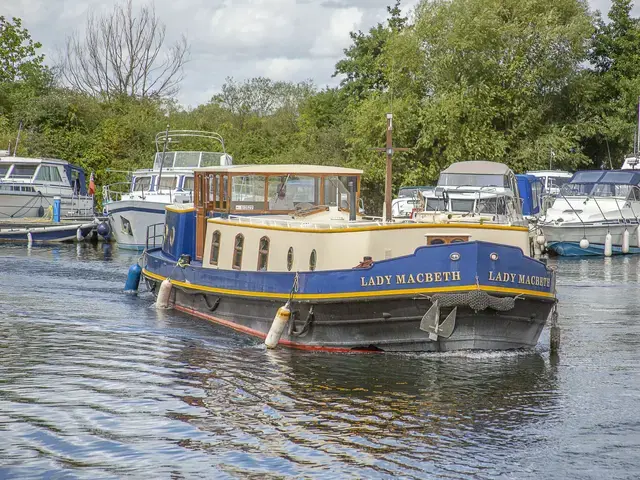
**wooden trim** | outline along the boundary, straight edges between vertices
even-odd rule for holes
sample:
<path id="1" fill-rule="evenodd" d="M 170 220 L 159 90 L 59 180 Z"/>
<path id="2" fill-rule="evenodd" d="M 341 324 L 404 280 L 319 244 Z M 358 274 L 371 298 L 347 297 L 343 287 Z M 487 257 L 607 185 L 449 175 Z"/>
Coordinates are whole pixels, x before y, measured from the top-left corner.
<path id="1" fill-rule="evenodd" d="M 210 218 L 208 222 L 226 225 L 260 229 L 301 232 L 326 233 L 336 233 L 355 232 L 383 230 L 422 229 L 444 228 L 463 229 L 470 229 L 497 230 L 527 232 L 529 231 L 527 227 L 500 225 L 452 223 L 435 224 L 421 223 L 387 224 L 357 227 L 336 228 L 332 229 L 328 228 L 320 229 L 296 227 L 285 227 L 237 222 L 224 219 Z"/>

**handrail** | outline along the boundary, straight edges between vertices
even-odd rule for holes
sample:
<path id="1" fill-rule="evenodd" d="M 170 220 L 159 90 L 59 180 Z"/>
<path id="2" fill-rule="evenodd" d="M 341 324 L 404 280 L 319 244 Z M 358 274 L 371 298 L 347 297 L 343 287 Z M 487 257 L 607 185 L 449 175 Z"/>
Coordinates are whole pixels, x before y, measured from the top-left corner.
<path id="1" fill-rule="evenodd" d="M 160 234 L 157 233 L 157 227 L 160 226 L 160 227 L 164 226 L 164 223 L 158 223 L 152 224 L 147 226 L 145 244 L 145 251 L 149 250 L 151 246 L 151 248 L 156 248 L 158 245 L 156 242 L 157 237 L 162 239 L 159 243 L 160 246 L 164 244 L 164 232 L 162 229 Z M 151 241 L 154 243 L 151 245 Z M 150 231 L 153 229 L 153 232 Z M 153 233 L 153 235 L 150 234 Z"/>

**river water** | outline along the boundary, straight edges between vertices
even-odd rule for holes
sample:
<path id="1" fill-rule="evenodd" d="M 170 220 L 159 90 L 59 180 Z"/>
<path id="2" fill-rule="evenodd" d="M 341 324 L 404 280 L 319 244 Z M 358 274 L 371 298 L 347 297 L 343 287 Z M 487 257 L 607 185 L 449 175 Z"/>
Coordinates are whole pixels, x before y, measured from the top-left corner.
<path id="1" fill-rule="evenodd" d="M 0 252 L 0 478 L 389 478 L 640 479 L 640 257 L 558 261 L 562 343 L 559 357 L 549 355 L 547 329 L 534 352 L 500 353 L 344 355 L 310 353 L 284 350 L 266 351 L 260 343 L 220 327 L 173 311 L 155 311 L 148 292 L 132 298 L 121 294 L 127 270 L 136 257 L 106 245 L 42 247 L 2 246 Z"/>

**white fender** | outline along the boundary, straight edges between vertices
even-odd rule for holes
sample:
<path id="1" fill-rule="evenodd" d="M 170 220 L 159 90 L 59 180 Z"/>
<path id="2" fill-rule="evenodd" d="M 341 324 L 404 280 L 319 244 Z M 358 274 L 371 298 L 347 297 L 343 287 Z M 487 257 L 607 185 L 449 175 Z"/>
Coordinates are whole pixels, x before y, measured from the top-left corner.
<path id="1" fill-rule="evenodd" d="M 266 347 L 270 349 L 276 348 L 283 333 L 284 329 L 290 318 L 290 310 L 287 303 L 287 305 L 280 307 L 276 313 L 269 331 L 264 343 L 265 343 Z"/>
<path id="2" fill-rule="evenodd" d="M 169 308 L 170 297 L 172 286 L 169 278 L 165 278 L 167 279 L 163 280 L 158 291 L 155 307 L 161 309 L 165 309 Z"/>
<path id="3" fill-rule="evenodd" d="M 27 235 L 28 246 L 31 246 L 33 244 L 33 240 L 31 232 L 28 232 Z"/>
<path id="4" fill-rule="evenodd" d="M 580 248 L 585 249 L 589 248 L 590 243 L 589 242 L 587 238 L 586 237 L 582 239 L 581 238 L 580 244 Z"/>
<path id="5" fill-rule="evenodd" d="M 640 247 L 640 224 L 636 229 L 635 236 L 636 234 L 636 245 L 639 249 Z"/>
<path id="6" fill-rule="evenodd" d="M 629 233 L 627 229 L 623 232 L 622 246 L 621 249 L 623 254 L 625 254 L 629 253 L 630 247 L 630 242 Z"/>
<path id="7" fill-rule="evenodd" d="M 79 242 L 83 240 L 82 232 L 80 227 L 78 227 L 76 234 L 76 238 Z"/>
<path id="8" fill-rule="evenodd" d="M 612 255 L 612 237 L 609 231 L 606 235 L 605 239 L 604 252 L 605 257 L 611 257 Z"/>
<path id="9" fill-rule="evenodd" d="M 536 238 L 536 242 L 541 246 L 545 245 L 546 241 L 545 236 L 543 235 L 538 235 Z"/>

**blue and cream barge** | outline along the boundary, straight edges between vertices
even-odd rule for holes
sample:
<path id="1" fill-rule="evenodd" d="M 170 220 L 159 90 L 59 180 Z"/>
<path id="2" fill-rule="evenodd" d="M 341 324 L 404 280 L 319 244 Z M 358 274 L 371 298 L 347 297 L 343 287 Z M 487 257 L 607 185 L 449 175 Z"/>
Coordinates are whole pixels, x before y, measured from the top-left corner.
<path id="1" fill-rule="evenodd" d="M 194 204 L 167 206 L 164 234 L 154 249 L 151 244 L 144 255 L 142 276 L 157 294 L 164 280 L 170 279 L 169 304 L 177 310 L 264 339 L 274 324 L 274 316 L 285 303 L 289 312 L 279 344 L 295 348 L 341 352 L 362 351 L 447 351 L 465 349 L 497 350 L 533 347 L 556 304 L 555 272 L 531 256 L 528 229 L 522 215 L 511 215 L 512 221 L 499 223 L 489 212 L 479 216 L 431 215 L 429 219 L 395 223 L 358 216 L 361 170 L 309 165 L 242 165 L 195 169 Z M 488 173 L 512 188 L 517 192 L 516 181 L 511 170 L 499 168 Z M 518 209 L 517 193 L 505 209 Z"/>

